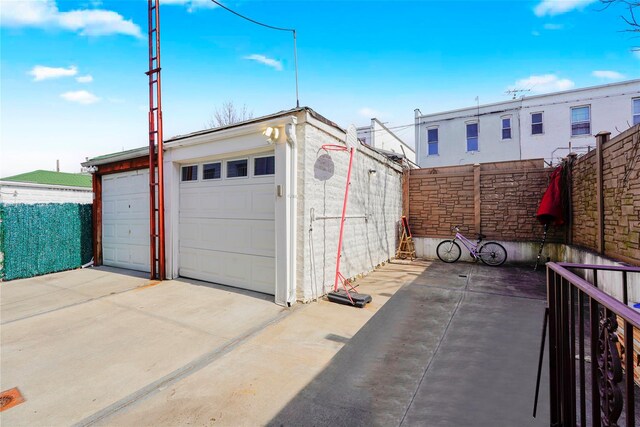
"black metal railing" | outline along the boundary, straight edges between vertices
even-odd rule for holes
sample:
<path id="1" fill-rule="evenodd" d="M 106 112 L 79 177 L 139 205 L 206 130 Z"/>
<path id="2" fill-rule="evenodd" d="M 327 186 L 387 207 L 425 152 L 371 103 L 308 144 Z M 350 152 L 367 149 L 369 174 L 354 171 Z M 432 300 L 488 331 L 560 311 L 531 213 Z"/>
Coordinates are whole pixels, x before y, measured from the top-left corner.
<path id="1" fill-rule="evenodd" d="M 628 305 L 628 286 L 630 274 L 640 274 L 640 267 L 590 265 L 563 263 L 547 263 L 547 294 L 549 309 L 550 426 L 615 426 L 624 421 L 628 427 L 637 425 L 635 408 L 638 395 L 634 381 L 634 366 L 640 362 L 640 355 L 634 355 L 633 330 L 640 330 L 640 314 Z M 598 288 L 598 271 L 616 275 L 616 283 L 622 284 L 622 302 Z M 593 284 L 579 276 L 577 272 L 593 277 Z M 623 328 L 623 334 L 619 329 L 619 323 Z"/>

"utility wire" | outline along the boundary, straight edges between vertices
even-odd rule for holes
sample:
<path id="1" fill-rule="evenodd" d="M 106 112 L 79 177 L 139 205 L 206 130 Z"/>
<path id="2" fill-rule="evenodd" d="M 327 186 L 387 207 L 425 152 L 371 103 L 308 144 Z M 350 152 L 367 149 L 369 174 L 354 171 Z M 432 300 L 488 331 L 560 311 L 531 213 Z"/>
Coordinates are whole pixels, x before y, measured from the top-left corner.
<path id="1" fill-rule="evenodd" d="M 214 3 L 233 14 L 246 20 L 261 26 L 272 29 L 282 31 L 287 31 L 295 33 L 295 29 L 284 28 L 272 26 L 255 20 L 241 14 L 227 7 L 221 3 L 215 0 L 210 0 Z"/>
<path id="2" fill-rule="evenodd" d="M 216 0 L 210 0 L 215 4 L 221 7 L 231 13 L 239 17 L 257 25 L 274 30 L 281 31 L 291 32 L 293 36 L 294 48 L 295 75 L 296 93 L 296 107 L 299 108 L 300 106 L 299 100 L 298 79 L 297 51 L 296 40 L 296 29 L 278 27 L 266 24 L 255 20 L 239 13 L 233 10 Z"/>

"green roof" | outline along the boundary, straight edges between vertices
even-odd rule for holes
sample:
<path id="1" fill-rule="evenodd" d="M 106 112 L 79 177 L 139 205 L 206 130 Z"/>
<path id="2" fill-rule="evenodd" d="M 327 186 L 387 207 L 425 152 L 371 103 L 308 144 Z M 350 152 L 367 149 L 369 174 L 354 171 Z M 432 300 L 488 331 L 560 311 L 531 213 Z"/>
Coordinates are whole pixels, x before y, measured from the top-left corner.
<path id="1" fill-rule="evenodd" d="M 37 170 L 35 171 L 21 174 L 0 179 L 3 181 L 24 182 L 48 185 L 55 185 L 75 187 L 92 188 L 92 179 L 91 175 L 74 173 L 69 173 L 41 170 Z"/>

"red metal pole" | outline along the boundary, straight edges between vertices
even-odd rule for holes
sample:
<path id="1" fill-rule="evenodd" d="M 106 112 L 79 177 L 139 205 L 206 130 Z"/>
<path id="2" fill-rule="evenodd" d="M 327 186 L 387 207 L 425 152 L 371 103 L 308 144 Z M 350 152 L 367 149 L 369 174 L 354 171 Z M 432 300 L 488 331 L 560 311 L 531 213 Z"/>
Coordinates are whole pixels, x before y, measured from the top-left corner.
<path id="1" fill-rule="evenodd" d="M 156 58 L 157 80 L 157 138 L 157 159 L 158 179 L 157 183 L 158 189 L 158 222 L 157 226 L 158 232 L 158 272 L 159 280 L 165 280 L 166 276 L 165 265 L 165 244 L 164 203 L 164 190 L 163 167 L 163 125 L 161 95 L 161 75 L 160 46 L 160 1 L 156 0 Z"/>
<path id="2" fill-rule="evenodd" d="M 344 199 L 343 206 L 340 228 L 338 249 L 337 254 L 336 271 L 334 287 L 334 292 L 337 292 L 338 288 L 338 284 L 340 279 L 340 262 L 344 229 L 345 220 L 349 189 L 350 185 L 350 179 L 352 168 L 352 163 L 355 149 L 352 146 L 350 149 L 350 154 L 349 165 L 347 175 L 347 180 Z"/>
<path id="3" fill-rule="evenodd" d="M 163 134 L 161 96 L 160 31 L 160 19 L 159 0 L 148 0 L 148 27 L 149 49 L 149 69 L 147 73 L 149 80 L 149 170 L 150 254 L 150 275 L 152 279 L 158 278 L 163 281 L 166 277 L 165 264 L 164 202 L 163 169 Z"/>
<path id="4" fill-rule="evenodd" d="M 154 33 L 156 30 L 154 24 L 155 11 L 154 0 L 148 0 L 148 24 L 149 58 L 149 69 L 148 73 L 149 81 L 149 112 L 148 117 L 149 123 L 149 194 L 150 248 L 150 278 L 155 280 L 156 274 L 156 239 L 155 206 L 155 138 L 156 133 L 154 111 L 155 106 L 154 91 Z"/>

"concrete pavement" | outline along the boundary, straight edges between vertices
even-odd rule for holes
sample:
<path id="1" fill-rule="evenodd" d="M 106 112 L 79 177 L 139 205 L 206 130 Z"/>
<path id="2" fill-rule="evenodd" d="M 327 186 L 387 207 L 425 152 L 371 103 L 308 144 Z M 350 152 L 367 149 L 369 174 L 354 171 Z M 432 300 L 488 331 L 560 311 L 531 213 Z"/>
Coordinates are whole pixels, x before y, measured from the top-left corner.
<path id="1" fill-rule="evenodd" d="M 18 386 L 27 401 L 0 414 L 1 425 L 113 425 L 124 426 L 189 425 L 541 425 L 548 421 L 547 382 L 543 381 L 538 421 L 530 418 L 543 308 L 544 276 L 513 266 L 492 268 L 466 263 L 448 264 L 417 261 L 412 263 L 396 262 L 384 266 L 357 282 L 374 300 L 364 310 L 322 301 L 287 309 L 276 306 L 269 297 L 195 281 L 179 280 L 158 284 L 111 269 L 81 270 L 2 284 L 2 390 Z"/>
<path id="2" fill-rule="evenodd" d="M 506 426 L 549 425 L 547 359 L 545 365 L 537 420 L 531 417 L 541 330 L 544 311 L 544 274 L 534 274 L 530 268 L 509 266 L 494 268 L 466 263 L 448 264 L 435 262 L 412 282 L 403 287 L 347 344 L 324 371 L 293 399 L 268 425 L 275 426 L 325 425 L 338 426 Z"/>
<path id="3" fill-rule="evenodd" d="M 92 417 L 109 414 L 128 400 L 143 397 L 150 388 L 195 372 L 241 341 L 290 312 L 276 305 L 266 296 L 195 282 L 183 281 L 151 282 L 143 277 L 120 270 L 100 268 L 64 272 L 30 279 L 11 281 L 0 286 L 1 308 L 1 390 L 18 387 L 27 401 L 0 414 L 0 423 L 4 426 L 45 426 L 70 425 Z"/>

